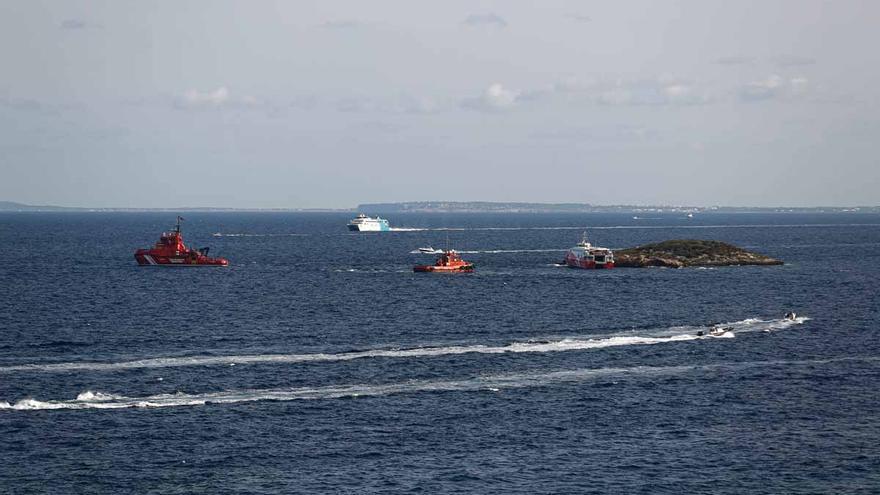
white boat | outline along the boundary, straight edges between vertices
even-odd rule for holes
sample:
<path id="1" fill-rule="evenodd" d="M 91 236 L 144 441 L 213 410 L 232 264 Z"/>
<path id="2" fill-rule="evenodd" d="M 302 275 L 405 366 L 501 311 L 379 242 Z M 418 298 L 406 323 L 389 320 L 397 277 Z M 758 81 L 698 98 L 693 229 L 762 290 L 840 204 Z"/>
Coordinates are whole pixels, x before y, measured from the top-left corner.
<path id="1" fill-rule="evenodd" d="M 348 224 L 348 229 L 351 231 L 390 231 L 391 229 L 388 220 L 378 217 L 372 218 L 362 213 L 357 215 L 357 217 L 351 220 Z"/>
<path id="2" fill-rule="evenodd" d="M 422 247 L 418 248 L 418 252 L 420 253 L 429 254 L 437 254 L 442 251 L 437 250 L 432 247 L 428 246 L 429 247 Z"/>
<path id="3" fill-rule="evenodd" d="M 709 336 L 719 338 L 729 338 L 734 337 L 733 328 L 731 327 L 725 327 L 713 326 L 708 333 Z"/>

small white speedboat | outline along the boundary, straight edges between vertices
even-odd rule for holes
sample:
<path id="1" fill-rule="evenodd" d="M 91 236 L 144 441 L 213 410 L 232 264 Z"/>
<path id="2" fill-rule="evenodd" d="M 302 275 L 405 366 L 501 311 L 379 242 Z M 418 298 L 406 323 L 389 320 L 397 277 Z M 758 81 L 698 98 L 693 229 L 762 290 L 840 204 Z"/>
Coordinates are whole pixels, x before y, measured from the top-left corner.
<path id="1" fill-rule="evenodd" d="M 434 248 L 429 246 L 427 247 L 422 247 L 418 248 L 418 252 L 420 253 L 427 254 L 437 254 L 438 252 L 439 251 Z"/>
<path id="2" fill-rule="evenodd" d="M 734 337 L 733 327 L 727 327 L 713 326 L 708 333 L 709 336 L 719 338 L 729 338 Z"/>
<path id="3" fill-rule="evenodd" d="M 785 314 L 784 319 L 790 321 L 795 321 L 797 318 L 797 314 L 794 312 L 789 312 Z"/>

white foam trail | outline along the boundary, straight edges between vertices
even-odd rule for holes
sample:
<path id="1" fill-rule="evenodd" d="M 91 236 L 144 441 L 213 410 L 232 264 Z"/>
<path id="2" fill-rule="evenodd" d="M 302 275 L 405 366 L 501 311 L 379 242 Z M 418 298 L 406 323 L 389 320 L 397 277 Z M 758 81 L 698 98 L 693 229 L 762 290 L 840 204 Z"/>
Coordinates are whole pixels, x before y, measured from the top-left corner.
<path id="1" fill-rule="evenodd" d="M 261 401 L 324 400 L 345 397 L 384 396 L 396 394 L 452 391 L 485 391 L 495 393 L 505 389 L 547 386 L 557 384 L 574 383 L 609 377 L 633 378 L 703 371 L 715 371 L 722 370 L 727 373 L 762 367 L 797 366 L 812 366 L 848 362 L 880 363 L 880 357 L 846 357 L 817 360 L 740 362 L 654 367 L 607 368 L 589 368 L 538 373 L 492 375 L 458 380 L 414 380 L 385 384 L 361 384 L 295 388 L 249 389 L 193 394 L 182 393 L 153 395 L 142 397 L 127 397 L 88 391 L 73 400 L 42 401 L 31 398 L 22 399 L 14 403 L 0 402 L 0 410 L 14 410 L 21 411 L 55 409 L 114 409 L 194 406 L 210 404 L 226 404 Z M 108 398 L 101 400 L 79 400 L 84 395 Z"/>
<path id="2" fill-rule="evenodd" d="M 307 236 L 310 234 L 300 233 L 222 233 L 218 232 L 211 235 L 214 237 L 280 237 L 303 236 Z"/>
<path id="3" fill-rule="evenodd" d="M 510 231 L 533 230 L 592 230 L 629 229 L 643 230 L 660 229 L 710 229 L 733 228 L 824 228 L 847 227 L 878 227 L 880 224 L 872 223 L 858 224 L 853 224 L 738 224 L 726 225 L 722 224 L 704 225 L 622 225 L 600 226 L 545 226 L 523 227 L 457 227 L 413 228 L 399 227 L 390 230 L 404 232 L 411 231 Z"/>
<path id="4" fill-rule="evenodd" d="M 456 251 L 463 254 L 491 254 L 514 253 L 532 253 L 555 252 L 565 252 L 567 249 L 534 249 L 504 250 L 501 249 L 497 250 L 468 250 Z"/>
<path id="5" fill-rule="evenodd" d="M 532 253 L 555 252 L 564 252 L 566 249 L 553 248 L 555 249 L 520 249 L 506 250 L 502 249 L 490 250 L 457 250 L 455 251 L 461 254 L 493 254 L 516 253 Z M 445 251 L 438 249 L 430 252 L 416 250 L 410 251 L 410 254 L 440 254 Z"/>
<path id="6" fill-rule="evenodd" d="M 397 358 L 430 357 L 467 354 L 539 353 L 573 351 L 635 345 L 648 345 L 704 339 L 708 336 L 696 336 L 697 331 L 706 332 L 709 327 L 674 327 L 641 332 L 645 335 L 632 335 L 632 331 L 585 337 L 567 337 L 539 341 L 513 342 L 506 345 L 460 345 L 410 348 L 406 349 L 375 349 L 338 353 L 230 355 L 212 356 L 163 357 L 117 362 L 69 362 L 45 364 L 29 364 L 0 367 L 0 373 L 24 372 L 118 371 L 135 369 L 242 364 L 281 364 L 347 361 L 368 358 Z M 794 321 L 749 319 L 722 325 L 732 327 L 735 333 L 782 329 L 810 320 L 804 316 Z"/>

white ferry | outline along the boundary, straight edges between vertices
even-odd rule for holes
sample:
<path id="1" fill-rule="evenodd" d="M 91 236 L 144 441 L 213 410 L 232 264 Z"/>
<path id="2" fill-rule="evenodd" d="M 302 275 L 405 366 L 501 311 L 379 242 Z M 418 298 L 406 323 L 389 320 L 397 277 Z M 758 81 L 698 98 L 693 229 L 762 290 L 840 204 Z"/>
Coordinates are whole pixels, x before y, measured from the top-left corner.
<path id="1" fill-rule="evenodd" d="M 351 220 L 348 224 L 348 229 L 351 231 L 390 231 L 391 229 L 388 220 L 379 217 L 371 218 L 362 213 L 357 215 L 357 217 Z"/>
<path id="2" fill-rule="evenodd" d="M 581 242 L 567 251 L 564 262 L 568 267 L 587 269 L 614 268 L 614 262 L 613 253 L 610 249 L 594 246 L 587 242 L 585 231 L 584 233 Z"/>

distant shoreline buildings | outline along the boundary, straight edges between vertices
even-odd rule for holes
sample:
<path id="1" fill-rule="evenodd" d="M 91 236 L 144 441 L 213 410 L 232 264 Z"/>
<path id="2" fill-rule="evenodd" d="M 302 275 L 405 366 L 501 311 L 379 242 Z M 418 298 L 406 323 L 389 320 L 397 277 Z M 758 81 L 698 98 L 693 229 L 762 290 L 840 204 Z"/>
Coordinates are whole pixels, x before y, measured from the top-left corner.
<path id="1" fill-rule="evenodd" d="M 379 203 L 363 203 L 354 208 L 235 208 L 231 207 L 119 208 L 106 207 L 102 208 L 72 207 L 49 205 L 30 205 L 16 202 L 0 201 L 0 212 L 138 212 L 147 211 L 186 212 L 296 212 L 349 213 L 353 212 L 386 213 L 622 213 L 631 214 L 680 213 L 685 214 L 714 213 L 880 213 L 880 206 L 861 206 L 841 207 L 827 206 L 805 207 L 742 207 L 720 206 L 653 205 L 595 205 L 587 203 L 547 203 L 474 201 L 470 202 L 454 201 L 426 201 Z"/>

